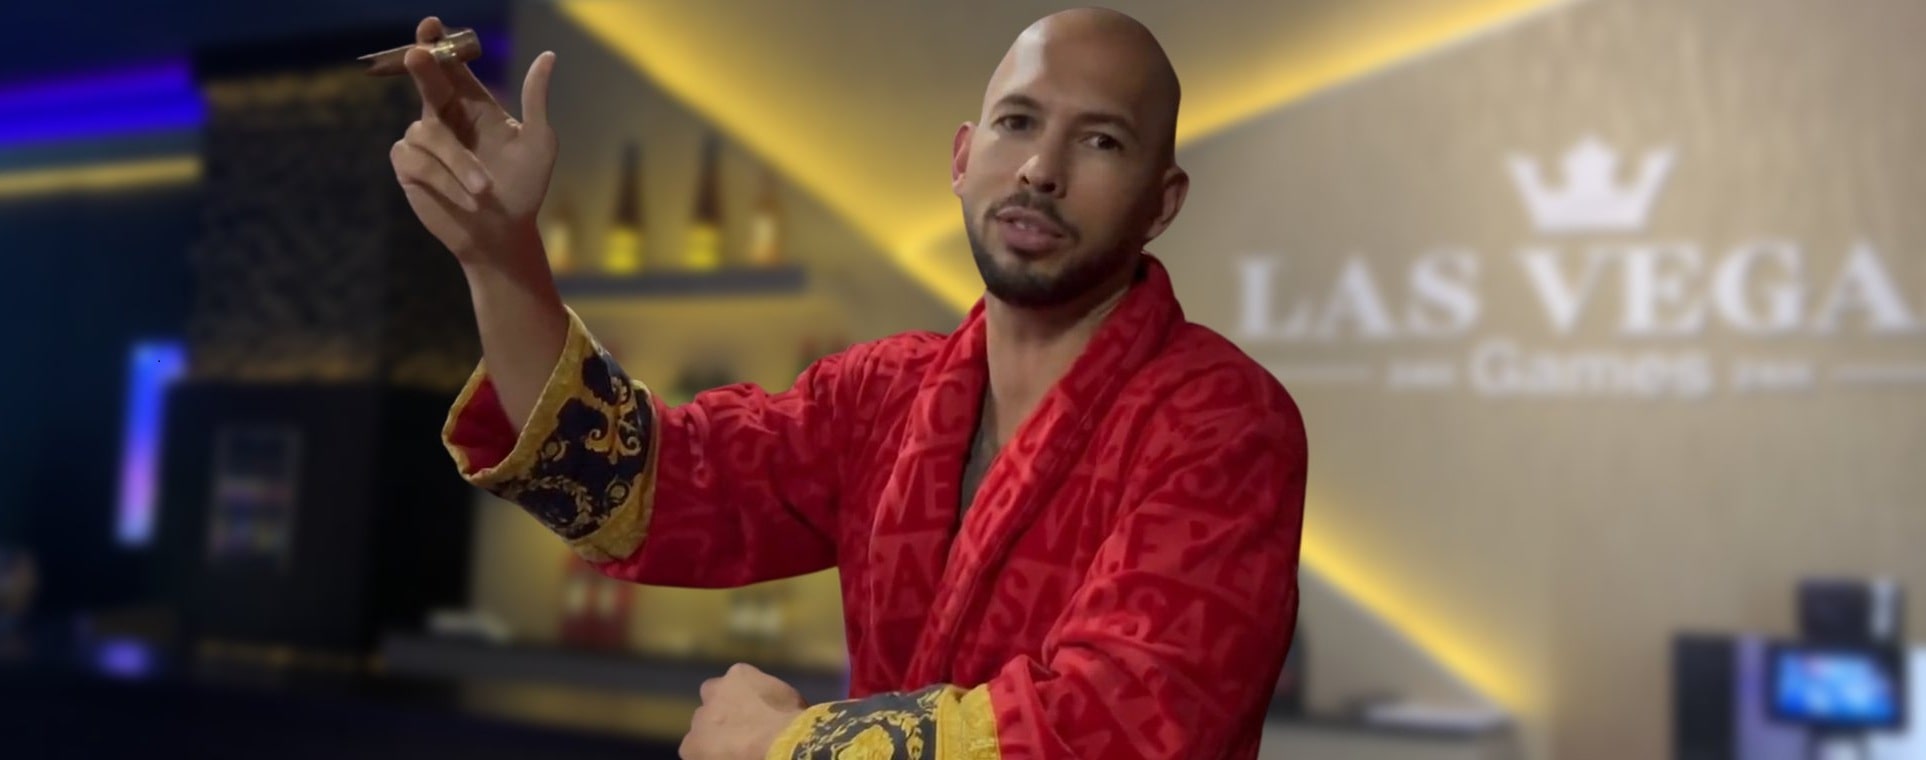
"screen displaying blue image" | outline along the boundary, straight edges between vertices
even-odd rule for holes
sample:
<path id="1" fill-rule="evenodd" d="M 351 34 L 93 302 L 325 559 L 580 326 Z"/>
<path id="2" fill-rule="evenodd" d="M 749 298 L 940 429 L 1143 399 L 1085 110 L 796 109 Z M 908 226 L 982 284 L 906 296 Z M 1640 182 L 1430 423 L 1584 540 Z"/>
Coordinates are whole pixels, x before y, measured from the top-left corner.
<path id="1" fill-rule="evenodd" d="M 1896 675 L 1886 661 L 1869 652 L 1783 649 L 1775 653 L 1772 704 L 1776 713 L 1791 720 L 1825 725 L 1874 727 L 1891 725 L 1899 720 L 1901 707 Z"/>

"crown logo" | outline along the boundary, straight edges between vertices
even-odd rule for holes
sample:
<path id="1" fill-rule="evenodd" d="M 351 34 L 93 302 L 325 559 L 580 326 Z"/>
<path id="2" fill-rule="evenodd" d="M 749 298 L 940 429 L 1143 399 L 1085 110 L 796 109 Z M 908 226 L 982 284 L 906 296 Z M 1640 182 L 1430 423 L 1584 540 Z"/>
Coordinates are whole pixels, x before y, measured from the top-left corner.
<path id="1" fill-rule="evenodd" d="M 1544 233 L 1565 233 L 1640 230 L 1646 225 L 1648 213 L 1672 166 L 1675 152 L 1670 148 L 1647 151 L 1640 162 L 1637 176 L 1629 186 L 1618 185 L 1619 155 L 1600 139 L 1587 135 L 1565 153 L 1562 159 L 1564 187 L 1548 188 L 1536 160 L 1515 153 L 1507 158 L 1509 171 L 1537 229 Z"/>

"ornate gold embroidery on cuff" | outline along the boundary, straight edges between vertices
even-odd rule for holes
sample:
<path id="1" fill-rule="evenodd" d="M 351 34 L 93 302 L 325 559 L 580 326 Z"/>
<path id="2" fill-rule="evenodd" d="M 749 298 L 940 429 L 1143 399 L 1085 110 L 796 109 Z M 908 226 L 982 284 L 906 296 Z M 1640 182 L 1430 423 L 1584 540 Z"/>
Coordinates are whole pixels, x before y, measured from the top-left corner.
<path id="1" fill-rule="evenodd" d="M 956 686 L 938 685 L 917 691 L 882 694 L 862 699 L 815 705 L 796 719 L 779 736 L 767 755 L 770 760 L 841 760 L 845 758 L 912 760 L 935 758 L 970 760 L 996 760 L 1000 758 L 995 719 L 986 686 L 966 691 Z"/>
<path id="2" fill-rule="evenodd" d="M 651 508 L 656 450 L 655 409 L 646 386 L 630 380 L 591 336 L 571 310 L 569 334 L 560 358 L 510 453 L 497 465 L 466 476 L 471 483 L 522 507 L 589 561 L 606 561 L 630 556 L 643 541 Z M 470 401 L 482 374 L 480 369 L 457 401 L 457 415 Z M 460 447 L 451 447 L 465 473 L 468 463 Z"/>
<path id="3" fill-rule="evenodd" d="M 569 546 L 581 557 L 592 562 L 602 562 L 625 558 L 633 554 L 643 542 L 652 511 L 655 482 L 655 464 L 658 459 L 660 440 L 654 420 L 655 409 L 647 388 L 639 382 L 632 381 L 633 415 L 644 420 L 638 427 L 646 452 L 629 452 L 624 448 L 620 455 L 632 459 L 640 455 L 645 463 L 639 477 L 632 479 L 633 486 L 614 507 L 604 522 L 585 536 L 568 539 Z M 616 444 L 608 443 L 609 448 L 616 448 Z"/>

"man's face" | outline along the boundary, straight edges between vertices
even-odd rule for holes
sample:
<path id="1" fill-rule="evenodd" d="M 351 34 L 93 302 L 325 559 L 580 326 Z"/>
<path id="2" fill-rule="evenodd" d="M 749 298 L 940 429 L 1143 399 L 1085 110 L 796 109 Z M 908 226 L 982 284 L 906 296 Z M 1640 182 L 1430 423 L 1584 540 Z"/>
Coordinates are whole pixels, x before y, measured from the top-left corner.
<path id="1" fill-rule="evenodd" d="M 1071 302 L 1103 283 L 1133 258 L 1146 239 L 1159 208 L 1167 165 L 1157 135 L 1169 128 L 1150 100 L 1148 73 L 1125 52 L 1093 43 L 1019 44 L 993 77 L 980 122 L 958 130 L 953 167 L 953 187 L 961 201 L 973 254 L 988 291 L 1001 300 L 1022 307 L 1051 307 Z"/>

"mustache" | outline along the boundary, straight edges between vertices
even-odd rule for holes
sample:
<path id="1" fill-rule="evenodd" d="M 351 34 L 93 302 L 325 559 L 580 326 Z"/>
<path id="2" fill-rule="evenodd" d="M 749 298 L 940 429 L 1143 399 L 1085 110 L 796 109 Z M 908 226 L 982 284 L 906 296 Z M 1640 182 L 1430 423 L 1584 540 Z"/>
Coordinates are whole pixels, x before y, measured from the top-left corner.
<path id="1" fill-rule="evenodd" d="M 1033 211 L 1044 216 L 1060 228 L 1073 239 L 1080 237 L 1078 230 L 1063 218 L 1054 200 L 1028 191 L 1019 191 L 991 205 L 983 215 L 983 219 L 986 224 L 993 221 L 998 213 L 1007 208 L 1021 208 Z"/>

